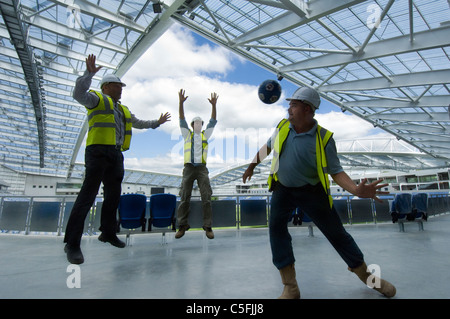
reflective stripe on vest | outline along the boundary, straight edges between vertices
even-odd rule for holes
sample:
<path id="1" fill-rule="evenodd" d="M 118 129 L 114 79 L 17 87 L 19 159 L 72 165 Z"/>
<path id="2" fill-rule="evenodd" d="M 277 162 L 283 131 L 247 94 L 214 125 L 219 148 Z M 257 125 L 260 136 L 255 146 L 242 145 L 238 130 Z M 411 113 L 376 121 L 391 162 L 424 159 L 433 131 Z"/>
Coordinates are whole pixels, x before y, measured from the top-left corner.
<path id="1" fill-rule="evenodd" d="M 316 156 L 317 172 L 321 183 L 328 196 L 330 207 L 332 207 L 333 203 L 327 169 L 327 162 L 325 148 L 330 138 L 332 137 L 333 133 L 325 129 L 318 124 L 316 134 Z M 277 181 L 278 179 L 277 173 L 279 165 L 279 160 L 284 144 L 289 133 L 289 122 L 287 119 L 283 119 L 277 126 L 277 132 L 274 143 L 273 152 L 274 150 L 270 174 L 268 180 L 269 190 L 272 190 L 272 186 L 273 181 Z"/>
<path id="2" fill-rule="evenodd" d="M 189 135 L 187 136 L 184 143 L 184 163 L 192 163 L 192 158 L 191 160 L 192 153 L 192 149 L 194 134 L 191 130 Z M 201 132 L 202 144 L 202 164 L 206 164 L 207 155 L 208 151 L 208 142 L 204 135 L 204 131 Z"/>
<path id="3" fill-rule="evenodd" d="M 330 186 L 330 182 L 328 176 L 328 171 L 327 160 L 325 150 L 327 144 L 333 133 L 325 129 L 319 125 L 317 126 L 316 141 L 316 154 L 317 170 L 319 177 L 321 183 L 328 197 L 330 208 L 333 206 L 333 202 L 331 194 Z"/>
<path id="4" fill-rule="evenodd" d="M 87 109 L 88 115 L 88 121 L 89 127 L 86 145 L 88 146 L 93 144 L 112 145 L 117 145 L 116 136 L 116 126 L 114 114 L 114 103 L 111 98 L 96 91 L 90 91 L 96 93 L 99 98 L 99 103 L 94 109 Z M 124 141 L 122 147 L 122 151 L 128 150 L 130 146 L 132 130 L 131 114 L 128 108 L 118 102 L 118 105 L 124 114 L 125 124 Z"/>
<path id="5" fill-rule="evenodd" d="M 272 160 L 270 173 L 268 181 L 269 190 L 272 191 L 272 180 L 277 182 L 278 178 L 276 172 L 278 171 L 279 165 L 279 156 L 289 132 L 289 121 L 286 119 L 282 119 L 279 123 L 276 128 L 277 132 L 274 143 L 273 148 L 273 156 Z"/>

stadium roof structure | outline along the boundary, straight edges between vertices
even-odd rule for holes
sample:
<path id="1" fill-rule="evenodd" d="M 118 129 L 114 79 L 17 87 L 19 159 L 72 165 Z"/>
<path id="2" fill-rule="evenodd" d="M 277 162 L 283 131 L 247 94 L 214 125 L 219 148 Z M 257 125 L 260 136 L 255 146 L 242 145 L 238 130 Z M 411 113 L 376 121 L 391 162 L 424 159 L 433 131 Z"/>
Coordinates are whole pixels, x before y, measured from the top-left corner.
<path id="1" fill-rule="evenodd" d="M 381 172 L 389 176 L 394 176 L 398 174 L 405 174 L 417 170 L 422 170 L 426 171 L 430 169 L 434 171 L 442 170 L 444 171 L 449 169 L 447 162 L 424 153 L 410 145 L 394 137 L 382 137 L 382 138 L 351 140 L 340 140 L 336 142 L 339 157 L 341 164 L 350 175 L 356 175 L 355 178 L 363 173 L 369 172 L 373 174 L 374 171 Z M 182 176 L 180 175 L 126 169 L 123 181 L 125 183 L 153 186 L 177 188 L 181 185 Z M 218 170 L 212 170 L 210 174 L 211 187 L 221 187 L 225 185 L 231 186 L 237 184 L 242 184 L 242 176 L 249 163 L 238 163 L 234 165 L 230 165 Z M 257 166 L 254 171 L 251 181 L 252 184 L 265 184 L 270 171 L 271 161 L 271 156 Z M 74 167 L 74 176 L 81 176 L 84 172 L 84 165 L 77 163 Z"/>
<path id="2" fill-rule="evenodd" d="M 339 0 L 256 0 L 252 1 L 198 0 L 133 1 L 91 0 L 0 0 L 0 164 L 21 172 L 69 177 L 76 172 L 75 159 L 87 130 L 85 109 L 71 98 L 75 80 L 84 70 L 86 56 L 92 52 L 103 67 L 94 77 L 93 86 L 97 86 L 102 76 L 107 72 L 123 76 L 147 49 L 174 23 L 178 23 L 272 72 L 277 77 L 301 86 L 311 86 L 319 91 L 322 98 L 386 131 L 418 151 L 412 154 L 418 161 L 399 160 L 388 154 L 371 154 L 371 162 L 393 162 L 410 168 L 416 162 L 418 168 L 431 165 L 450 166 L 450 98 L 449 94 L 450 72 L 450 8 L 447 0 L 361 1 Z M 358 162 L 356 153 L 347 156 L 348 163 Z"/>
<path id="3" fill-rule="evenodd" d="M 433 157 L 421 152 L 414 147 L 394 137 L 388 138 L 371 138 L 355 140 L 342 140 L 336 141 L 336 145 L 341 165 L 351 176 L 357 177 L 368 172 L 373 173 L 377 170 L 379 177 L 383 171 L 386 176 L 392 176 L 410 173 L 417 170 L 448 170 L 448 163 L 444 160 Z M 229 183 L 234 184 L 242 184 L 242 176 L 249 164 L 248 163 L 227 167 L 220 171 L 215 172 L 211 174 L 211 186 L 221 186 Z M 267 178 L 270 173 L 271 163 L 271 159 L 267 158 L 254 169 L 254 173 L 251 179 L 252 183 L 260 184 L 267 182 Z"/>

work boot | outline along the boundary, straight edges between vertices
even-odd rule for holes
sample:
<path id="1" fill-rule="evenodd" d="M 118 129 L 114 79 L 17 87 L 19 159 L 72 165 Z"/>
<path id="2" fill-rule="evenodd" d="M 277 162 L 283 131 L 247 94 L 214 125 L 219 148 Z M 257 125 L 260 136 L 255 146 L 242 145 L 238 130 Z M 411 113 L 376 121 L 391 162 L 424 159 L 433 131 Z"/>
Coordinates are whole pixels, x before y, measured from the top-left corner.
<path id="1" fill-rule="evenodd" d="M 84 258 L 80 248 L 79 246 L 74 246 L 67 244 L 66 244 L 64 248 L 64 250 L 67 256 L 67 260 L 72 264 L 81 264 L 84 262 Z"/>
<path id="2" fill-rule="evenodd" d="M 367 266 L 365 262 L 361 266 L 354 268 L 348 268 L 350 271 L 355 273 L 363 283 L 365 283 L 368 287 L 376 290 L 385 296 L 389 298 L 395 296 L 396 292 L 396 288 L 392 284 L 385 280 L 377 277 L 373 275 L 369 270 L 368 272 Z"/>
<path id="3" fill-rule="evenodd" d="M 98 238 L 98 240 L 104 242 L 108 242 L 112 245 L 119 248 L 124 248 L 126 245 L 126 243 L 125 243 L 118 238 L 115 234 L 113 235 L 106 235 L 102 233 L 101 233 Z"/>
<path id="4" fill-rule="evenodd" d="M 284 289 L 281 295 L 278 299 L 300 299 L 300 292 L 296 279 L 296 274 L 294 264 L 291 264 L 279 270 L 281 276 L 282 282 L 284 285 Z"/>
<path id="5" fill-rule="evenodd" d="M 184 225 L 180 226 L 178 231 L 175 235 L 175 238 L 178 239 L 184 236 L 185 232 L 191 227 L 188 225 Z"/>
<path id="6" fill-rule="evenodd" d="M 214 237 L 214 232 L 213 232 L 211 227 L 207 227 L 203 226 L 203 230 L 204 229 L 206 233 L 206 237 L 210 239 L 213 239 Z"/>

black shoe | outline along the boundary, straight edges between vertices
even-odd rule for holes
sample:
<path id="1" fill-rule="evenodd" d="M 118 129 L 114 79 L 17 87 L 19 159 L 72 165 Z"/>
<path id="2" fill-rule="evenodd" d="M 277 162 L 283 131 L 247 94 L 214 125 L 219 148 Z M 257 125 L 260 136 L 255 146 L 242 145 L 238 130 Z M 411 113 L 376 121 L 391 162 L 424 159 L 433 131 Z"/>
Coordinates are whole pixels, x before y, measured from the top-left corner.
<path id="1" fill-rule="evenodd" d="M 72 264 L 81 264 L 84 262 L 84 258 L 80 248 L 79 246 L 75 247 L 71 246 L 68 244 L 66 244 L 64 248 L 65 253 L 66 251 L 67 256 L 67 260 Z"/>
<path id="2" fill-rule="evenodd" d="M 116 235 L 109 236 L 105 235 L 102 232 L 98 238 L 100 241 L 104 242 L 108 242 L 112 245 L 119 248 L 124 248 L 126 245 L 126 243 L 125 243 L 119 239 Z"/>

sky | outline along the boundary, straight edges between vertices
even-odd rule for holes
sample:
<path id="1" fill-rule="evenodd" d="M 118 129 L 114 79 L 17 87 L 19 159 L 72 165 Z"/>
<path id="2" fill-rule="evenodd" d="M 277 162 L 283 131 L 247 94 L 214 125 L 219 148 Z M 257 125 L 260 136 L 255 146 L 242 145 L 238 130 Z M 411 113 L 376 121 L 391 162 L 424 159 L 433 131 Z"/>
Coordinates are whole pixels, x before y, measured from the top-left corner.
<path id="1" fill-rule="evenodd" d="M 178 95 L 179 89 L 184 89 L 188 97 L 183 107 L 188 124 L 194 116 L 200 116 L 207 123 L 211 115 L 211 105 L 208 100 L 213 92 L 218 93 L 217 112 L 217 124 L 209 141 L 208 167 L 210 175 L 231 166 L 236 166 L 250 162 L 258 150 L 271 135 L 277 123 L 287 116 L 287 99 L 298 87 L 286 80 L 279 81 L 282 87 L 282 95 L 276 103 L 268 105 L 261 102 L 258 97 L 258 87 L 264 80 L 277 78 L 274 74 L 261 68 L 226 49 L 211 42 L 183 27 L 175 24 L 151 46 L 121 79 L 126 85 L 123 90 L 121 102 L 128 107 L 137 118 L 145 120 L 158 119 L 161 114 L 167 112 L 171 113 L 171 121 L 165 123 L 156 129 L 133 130 L 131 149 L 124 152 L 125 168 L 155 172 L 181 175 L 183 166 L 183 143 L 179 126 Z M 315 117 L 321 125 L 333 132 L 335 140 L 350 139 L 382 134 L 370 124 L 353 115 L 341 112 L 340 108 L 323 99 Z M 77 162 L 83 162 L 84 144 L 77 157 Z"/>

